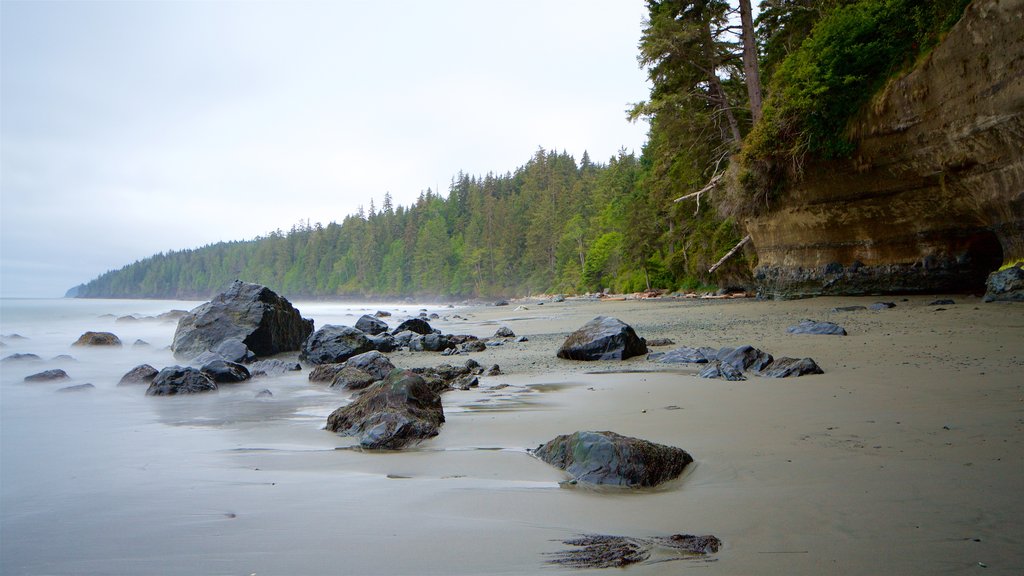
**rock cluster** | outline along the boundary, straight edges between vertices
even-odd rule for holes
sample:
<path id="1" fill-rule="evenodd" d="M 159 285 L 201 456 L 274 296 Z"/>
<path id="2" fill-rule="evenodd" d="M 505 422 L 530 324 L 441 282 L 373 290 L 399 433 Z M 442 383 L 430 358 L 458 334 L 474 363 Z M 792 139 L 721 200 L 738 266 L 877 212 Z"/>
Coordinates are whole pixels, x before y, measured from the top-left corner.
<path id="1" fill-rule="evenodd" d="M 777 358 L 752 346 L 746 345 L 736 348 L 724 347 L 717 350 L 709 347 L 694 348 L 682 347 L 663 353 L 650 353 L 648 359 L 655 362 L 672 364 L 685 363 L 708 364 L 697 375 L 706 378 L 719 378 L 736 381 L 746 380 L 745 372 L 750 371 L 759 376 L 774 378 L 795 377 L 812 374 L 822 374 L 823 370 L 810 358 L 799 359 L 784 357 Z"/>

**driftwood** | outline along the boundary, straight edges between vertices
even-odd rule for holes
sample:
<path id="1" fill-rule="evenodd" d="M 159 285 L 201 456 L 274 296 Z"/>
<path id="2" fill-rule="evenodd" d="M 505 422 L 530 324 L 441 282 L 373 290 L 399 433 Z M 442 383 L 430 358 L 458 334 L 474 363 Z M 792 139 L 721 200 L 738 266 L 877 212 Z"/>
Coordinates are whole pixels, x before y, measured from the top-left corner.
<path id="1" fill-rule="evenodd" d="M 748 234 L 735 246 L 708 270 L 709 273 L 712 273 L 716 270 L 743 247 L 747 243 L 751 240 L 751 236 Z"/>

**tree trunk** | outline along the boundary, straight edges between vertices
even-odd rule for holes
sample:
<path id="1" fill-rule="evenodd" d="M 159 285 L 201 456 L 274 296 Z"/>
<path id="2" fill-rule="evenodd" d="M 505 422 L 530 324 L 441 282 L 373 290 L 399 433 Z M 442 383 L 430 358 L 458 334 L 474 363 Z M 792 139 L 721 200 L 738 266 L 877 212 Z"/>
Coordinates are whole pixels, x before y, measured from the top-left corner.
<path id="1" fill-rule="evenodd" d="M 738 147 L 742 138 L 738 125 L 716 71 L 719 63 L 715 54 L 714 42 L 711 33 L 709 20 L 705 19 L 702 23 L 702 31 L 704 38 L 704 45 L 705 55 L 708 65 L 708 80 L 712 97 L 717 99 L 720 111 L 726 115 L 729 126 L 733 144 Z"/>
<path id="2" fill-rule="evenodd" d="M 757 48 L 754 37 L 754 27 L 750 0 L 739 0 L 742 27 L 743 49 L 743 58 L 745 79 L 753 122 L 757 123 L 761 117 L 762 101 L 761 85 L 760 81 Z"/>

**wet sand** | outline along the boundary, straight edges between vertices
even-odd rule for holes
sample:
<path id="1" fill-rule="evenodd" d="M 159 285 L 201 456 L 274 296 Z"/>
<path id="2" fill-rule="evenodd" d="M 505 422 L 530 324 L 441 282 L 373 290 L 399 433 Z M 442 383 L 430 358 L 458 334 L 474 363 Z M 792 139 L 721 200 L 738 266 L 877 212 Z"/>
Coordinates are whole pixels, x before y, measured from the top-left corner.
<path id="1" fill-rule="evenodd" d="M 436 310 L 447 318 L 432 323 L 445 332 L 490 336 L 501 324 L 530 339 L 469 355 L 484 365 L 498 363 L 505 375 L 481 378 L 481 388 L 444 395 L 447 421 L 439 436 L 403 453 L 368 453 L 349 449 L 353 442 L 321 430 L 327 415 L 346 397 L 306 381 L 306 373 L 243 384 L 206 397 L 146 398 L 98 382 L 95 395 L 40 399 L 58 425 L 39 423 L 30 449 L 58 451 L 36 470 L 4 471 L 5 483 L 46 482 L 46 475 L 76 474 L 75 489 L 58 494 L 57 502 L 5 502 L 4 574 L 285 574 L 456 574 L 609 573 L 547 566 L 545 554 L 563 549 L 560 541 L 584 533 L 624 535 L 715 534 L 725 545 L 712 559 L 634 565 L 630 574 L 896 574 L 1021 573 L 1024 561 L 1024 305 L 982 304 L 978 298 L 955 296 L 956 305 L 928 306 L 933 297 L 912 297 L 889 310 L 829 313 L 834 306 L 868 305 L 878 298 L 823 298 L 790 302 L 722 301 L 571 302 Z M 696 378 L 696 365 L 660 365 L 640 357 L 621 362 L 575 362 L 556 359 L 555 351 L 567 334 L 598 314 L 619 317 L 647 338 L 671 337 L 678 345 L 755 346 L 776 356 L 811 357 L 826 371 L 824 375 L 731 382 Z M 635 492 L 559 487 L 567 476 L 524 452 L 558 435 L 579 430 L 607 430 L 685 448 L 696 460 L 682 478 L 655 490 Z M 805 318 L 838 322 L 850 333 L 846 337 L 788 335 L 784 328 Z M 399 367 L 430 366 L 466 358 L 403 352 L 390 355 Z M 252 393 L 266 387 L 275 393 L 271 401 L 254 402 Z M 14 443 L 4 442 L 6 463 Z"/>

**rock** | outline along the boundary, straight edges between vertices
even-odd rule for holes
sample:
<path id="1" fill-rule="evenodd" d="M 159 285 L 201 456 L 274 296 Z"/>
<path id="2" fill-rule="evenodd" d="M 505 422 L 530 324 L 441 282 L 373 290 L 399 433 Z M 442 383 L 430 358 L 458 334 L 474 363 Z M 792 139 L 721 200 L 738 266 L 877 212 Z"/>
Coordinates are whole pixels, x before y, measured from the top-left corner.
<path id="1" fill-rule="evenodd" d="M 515 342 L 520 343 L 524 343 L 529 341 L 529 339 L 525 336 L 521 336 L 517 338 L 516 338 Z"/>
<path id="2" fill-rule="evenodd" d="M 7 334 L 0 336 L 4 339 L 13 340 L 28 340 L 28 338 L 20 334 L 16 333 L 10 333 L 12 334 Z"/>
<path id="3" fill-rule="evenodd" d="M 228 338 L 236 338 L 257 356 L 269 356 L 283 352 L 299 350 L 313 330 L 313 321 L 302 318 L 298 310 L 286 299 L 264 286 L 236 281 L 226 291 L 216 296 L 209 302 L 198 307 L 180 319 L 170 348 L 177 359 L 190 359 L 207 350 L 212 350 Z"/>
<path id="4" fill-rule="evenodd" d="M 439 394 L 457 387 L 459 379 L 471 374 L 472 370 L 467 365 L 459 366 L 453 366 L 449 364 L 443 364 L 435 367 L 428 367 L 414 368 L 411 371 L 422 377 L 431 389 Z"/>
<path id="5" fill-rule="evenodd" d="M 188 314 L 188 311 L 175 309 L 157 315 L 156 318 L 157 319 L 164 322 L 176 322 Z"/>
<path id="6" fill-rule="evenodd" d="M 493 376 L 502 375 L 503 373 L 498 365 L 494 364 L 487 369 L 485 373 L 486 376 Z"/>
<path id="7" fill-rule="evenodd" d="M 698 536 L 686 534 L 678 534 L 667 537 L 651 537 L 645 538 L 598 535 L 586 535 L 563 541 L 563 544 L 574 547 L 568 550 L 553 553 L 547 563 L 579 569 L 622 568 L 631 564 L 647 561 L 654 555 L 653 563 L 704 557 L 718 552 L 721 546 L 721 541 L 713 535 Z"/>
<path id="8" fill-rule="evenodd" d="M 746 379 L 741 370 L 731 364 L 725 363 L 715 360 L 709 364 L 699 372 L 698 376 L 702 378 L 719 378 L 731 381 L 745 381 Z"/>
<path id="9" fill-rule="evenodd" d="M 301 371 L 301 365 L 295 362 L 287 362 L 276 359 L 269 359 L 265 360 L 260 360 L 252 363 L 248 366 L 251 376 L 279 376 L 290 371 Z"/>
<path id="10" fill-rule="evenodd" d="M 430 313 L 428 317 L 429 319 L 433 319 L 435 320 L 440 318 L 440 316 L 436 313 Z"/>
<path id="11" fill-rule="evenodd" d="M 935 299 L 927 305 L 932 306 L 955 305 L 955 301 L 951 299 Z"/>
<path id="12" fill-rule="evenodd" d="M 669 338 L 658 338 L 654 339 L 647 340 L 647 347 L 658 347 L 675 345 L 675 341 Z"/>
<path id="13" fill-rule="evenodd" d="M 172 366 L 162 369 L 153 380 L 146 392 L 146 396 L 163 396 L 200 393 L 218 390 L 217 384 L 208 376 L 198 369 L 191 367 Z"/>
<path id="14" fill-rule="evenodd" d="M 147 342 L 146 341 L 141 339 L 137 339 L 133 344 L 133 348 L 144 348 L 152 346 Z"/>
<path id="15" fill-rule="evenodd" d="M 521 311 L 528 311 L 529 309 L 528 307 L 524 305 L 520 305 L 515 308 L 514 311 L 518 312 Z"/>
<path id="16" fill-rule="evenodd" d="M 64 354 L 53 357 L 53 361 L 58 362 L 78 362 L 75 358 L 69 355 Z"/>
<path id="17" fill-rule="evenodd" d="M 508 306 L 509 302 L 508 301 L 503 299 L 500 299 L 494 302 L 494 306 L 498 307 L 503 306 Z"/>
<path id="18" fill-rule="evenodd" d="M 384 322 L 373 316 L 368 315 L 364 315 L 359 318 L 354 327 L 369 335 L 377 335 L 388 331 L 388 325 Z"/>
<path id="19" fill-rule="evenodd" d="M 465 361 L 463 365 L 468 370 L 473 371 L 481 369 L 481 365 L 477 361 L 470 358 Z"/>
<path id="20" fill-rule="evenodd" d="M 255 398 L 259 399 L 268 398 L 273 398 L 273 393 L 268 389 L 263 389 L 255 394 Z"/>
<path id="21" fill-rule="evenodd" d="M 461 351 L 457 348 L 447 348 L 441 352 L 442 357 L 443 356 L 447 356 L 460 355 Z"/>
<path id="22" fill-rule="evenodd" d="M 361 390 L 382 379 L 373 376 L 361 369 L 343 364 L 341 369 L 336 374 L 330 385 L 331 388 L 341 388 L 353 390 Z"/>
<path id="23" fill-rule="evenodd" d="M 132 315 L 127 315 L 119 317 L 114 321 L 117 323 L 132 323 L 136 322 L 140 319 Z"/>
<path id="24" fill-rule="evenodd" d="M 514 332 L 508 327 L 502 326 L 495 332 L 494 337 L 499 338 L 514 338 L 515 336 Z"/>
<path id="25" fill-rule="evenodd" d="M 463 343 L 458 349 L 463 352 L 480 352 L 485 351 L 487 347 L 485 342 L 481 340 L 473 340 Z"/>
<path id="26" fill-rule="evenodd" d="M 870 305 L 868 308 L 875 311 L 894 308 L 896 304 L 892 302 L 878 302 Z"/>
<path id="27" fill-rule="evenodd" d="M 850 312 L 857 311 L 866 310 L 866 306 L 855 305 L 850 306 L 835 307 L 830 310 L 834 313 L 843 312 Z"/>
<path id="28" fill-rule="evenodd" d="M 372 346 L 362 331 L 352 327 L 335 325 L 326 325 L 311 335 L 302 347 L 299 358 L 303 361 L 316 364 L 344 362 L 353 356 L 372 350 Z"/>
<path id="29" fill-rule="evenodd" d="M 114 334 L 107 332 L 100 332 L 86 331 L 79 339 L 72 344 L 75 346 L 121 346 L 122 344 L 119 338 Z"/>
<path id="30" fill-rule="evenodd" d="M 74 385 L 58 389 L 57 392 L 67 393 L 70 392 L 80 392 L 95 389 L 94 385 L 90 383 L 84 383 L 82 384 Z"/>
<path id="31" fill-rule="evenodd" d="M 62 369 L 51 369 L 24 377 L 24 382 L 43 382 L 59 380 L 65 380 L 70 378 L 68 374 Z"/>
<path id="32" fill-rule="evenodd" d="M 123 376 L 118 383 L 119 386 L 138 384 L 150 384 L 159 372 L 153 367 L 147 364 L 143 364 L 135 367 Z"/>
<path id="33" fill-rule="evenodd" d="M 390 317 L 392 313 L 385 311 L 379 310 L 375 312 L 374 316 L 378 318 L 386 317 Z"/>
<path id="34" fill-rule="evenodd" d="M 345 362 L 345 366 L 353 367 L 362 370 L 372 376 L 377 380 L 383 380 L 396 368 L 388 357 L 377 351 L 370 351 L 365 353 L 354 356 Z"/>
<path id="35" fill-rule="evenodd" d="M 2 361 L 3 363 L 14 362 L 34 362 L 41 361 L 41 359 L 38 355 L 30 353 L 17 353 L 4 357 Z"/>
<path id="36" fill-rule="evenodd" d="M 988 302 L 999 301 L 1024 301 L 1024 263 L 1017 263 L 1016 265 L 991 273 L 986 280 L 986 292 L 982 301 Z"/>
<path id="37" fill-rule="evenodd" d="M 410 341 L 414 338 L 421 335 L 411 331 L 406 330 L 393 335 L 393 341 L 396 347 L 409 346 Z"/>
<path id="38" fill-rule="evenodd" d="M 429 388 L 421 377 L 411 372 L 396 369 L 383 381 L 373 385 L 351 403 L 336 410 L 328 418 L 326 429 L 343 435 L 358 437 L 361 447 L 368 449 L 399 449 L 437 435 L 440 427 L 445 422 L 440 396 Z"/>
<path id="39" fill-rule="evenodd" d="M 763 377 L 776 378 L 797 377 L 810 374 L 824 374 L 823 370 L 810 358 L 797 359 L 795 358 L 781 357 L 776 359 L 768 366 L 760 371 L 758 375 Z"/>
<path id="40" fill-rule="evenodd" d="M 773 356 L 749 345 L 745 345 L 734 349 L 728 348 L 724 348 L 720 349 L 717 355 L 717 359 L 722 363 L 731 365 L 740 371 L 750 370 L 759 371 L 773 362 Z"/>
<path id="41" fill-rule="evenodd" d="M 665 352 L 659 352 L 648 354 L 648 360 L 660 363 L 674 364 L 679 363 L 706 363 L 716 358 L 717 353 L 714 349 L 708 348 L 693 348 L 684 346 Z"/>
<path id="42" fill-rule="evenodd" d="M 568 435 L 561 435 L 532 451 L 533 455 L 548 463 L 569 473 L 575 482 L 598 485 L 615 485 L 635 488 L 655 486 L 679 476 L 687 465 L 693 461 L 692 457 L 682 449 L 653 443 L 645 440 L 623 436 L 613 432 L 578 432 Z"/>
<path id="43" fill-rule="evenodd" d="M 242 382 L 249 379 L 251 375 L 247 368 L 240 364 L 223 360 L 215 360 L 202 366 L 199 370 L 217 384 Z"/>
<path id="44" fill-rule="evenodd" d="M 828 335 L 848 335 L 844 328 L 832 322 L 818 322 L 810 320 L 804 320 L 797 325 L 789 326 L 786 330 L 787 333 L 794 334 Z"/>
<path id="45" fill-rule="evenodd" d="M 409 348 L 413 351 L 424 351 L 437 352 L 442 351 L 453 346 L 446 335 L 430 333 L 422 336 L 411 338 L 409 342 Z"/>
<path id="46" fill-rule="evenodd" d="M 597 360 L 623 360 L 633 356 L 645 354 L 647 349 L 645 340 L 637 336 L 632 327 L 615 318 L 598 316 L 573 333 L 569 335 L 557 353 L 558 357 L 567 359 L 588 361 Z"/>
<path id="47" fill-rule="evenodd" d="M 552 302 L 559 303 L 565 302 L 565 296 L 561 294 L 557 294 L 552 298 Z"/>
<path id="48" fill-rule="evenodd" d="M 458 378 L 453 384 L 453 387 L 463 391 L 478 387 L 479 385 L 479 380 L 477 376 L 473 375 L 467 375 Z"/>
<path id="49" fill-rule="evenodd" d="M 392 352 L 400 346 L 397 343 L 395 337 L 387 333 L 383 333 L 378 335 L 367 335 L 367 339 L 374 350 L 384 353 Z"/>
<path id="50" fill-rule="evenodd" d="M 315 366 L 309 373 L 308 380 L 312 382 L 332 382 L 337 374 L 343 369 L 346 363 L 328 363 Z"/>
<path id="51" fill-rule="evenodd" d="M 392 335 L 397 335 L 402 332 L 407 331 L 422 335 L 426 335 L 434 332 L 428 322 L 420 318 L 412 318 L 401 323 L 396 329 L 392 331 Z"/>
<path id="52" fill-rule="evenodd" d="M 247 347 L 243 341 L 237 338 L 229 338 L 222 341 L 211 350 L 213 353 L 230 362 L 240 363 L 251 362 L 256 359 L 256 355 Z"/>

